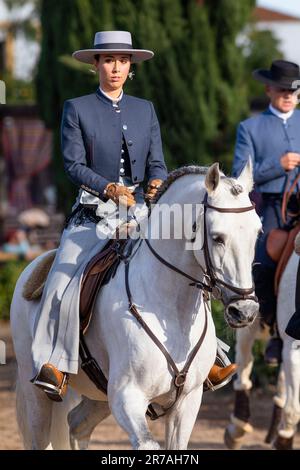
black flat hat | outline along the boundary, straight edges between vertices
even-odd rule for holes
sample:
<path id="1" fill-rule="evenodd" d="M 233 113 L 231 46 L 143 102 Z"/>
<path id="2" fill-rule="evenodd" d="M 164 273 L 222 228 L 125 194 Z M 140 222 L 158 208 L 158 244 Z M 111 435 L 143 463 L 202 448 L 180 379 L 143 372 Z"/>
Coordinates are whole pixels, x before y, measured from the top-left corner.
<path id="1" fill-rule="evenodd" d="M 259 81 L 268 85 L 275 86 L 280 88 L 291 89 L 295 89 L 300 88 L 300 70 L 298 65 L 292 62 L 287 61 L 283 60 L 276 60 L 272 62 L 270 70 L 266 69 L 259 69 L 255 70 L 252 74 L 255 79 Z"/>

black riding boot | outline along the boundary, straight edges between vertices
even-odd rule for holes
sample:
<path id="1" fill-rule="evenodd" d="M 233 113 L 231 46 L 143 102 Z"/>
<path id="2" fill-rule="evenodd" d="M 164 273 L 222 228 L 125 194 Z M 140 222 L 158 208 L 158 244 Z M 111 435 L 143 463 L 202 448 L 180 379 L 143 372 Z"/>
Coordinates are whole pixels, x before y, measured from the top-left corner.
<path id="1" fill-rule="evenodd" d="M 289 321 L 285 331 L 288 335 L 297 340 L 300 340 L 300 260 L 298 264 L 297 277 L 296 291 L 295 300 L 295 305 L 296 311 L 293 315 Z"/>
<path id="2" fill-rule="evenodd" d="M 277 333 L 276 322 L 276 316 L 277 300 L 275 295 L 274 286 L 275 268 L 258 264 L 253 266 L 253 275 L 255 286 L 255 292 L 259 300 L 260 308 L 261 321 L 269 327 L 273 335 L 267 345 L 265 353 L 265 362 L 271 366 L 275 366 L 279 365 L 281 361 L 282 341 Z"/>
<path id="3" fill-rule="evenodd" d="M 300 308 L 299 310 L 298 308 L 289 321 L 285 331 L 288 335 L 297 340 L 300 340 Z"/>
<path id="4" fill-rule="evenodd" d="M 282 361 L 282 350 L 283 344 L 282 339 L 278 336 L 275 336 L 271 337 L 266 347 L 264 358 L 265 362 L 270 366 L 278 366 Z"/>

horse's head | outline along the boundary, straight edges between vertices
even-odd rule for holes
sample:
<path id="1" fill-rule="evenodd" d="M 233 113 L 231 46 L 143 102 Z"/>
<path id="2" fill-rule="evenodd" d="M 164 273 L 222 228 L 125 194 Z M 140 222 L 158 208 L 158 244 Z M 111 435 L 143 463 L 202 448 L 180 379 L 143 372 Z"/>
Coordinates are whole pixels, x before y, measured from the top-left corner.
<path id="1" fill-rule="evenodd" d="M 258 304 L 254 292 L 252 276 L 252 267 L 257 236 L 261 229 L 261 223 L 256 211 L 252 209 L 252 204 L 248 195 L 253 185 L 251 160 L 249 161 L 238 179 L 229 178 L 220 173 L 218 163 L 214 164 L 209 168 L 205 180 L 206 195 L 203 208 L 194 227 L 194 255 L 199 263 L 203 265 L 203 253 L 205 258 L 206 268 L 215 296 L 221 299 L 225 306 L 225 318 L 229 325 L 234 328 L 244 327 L 253 322 L 258 311 Z"/>

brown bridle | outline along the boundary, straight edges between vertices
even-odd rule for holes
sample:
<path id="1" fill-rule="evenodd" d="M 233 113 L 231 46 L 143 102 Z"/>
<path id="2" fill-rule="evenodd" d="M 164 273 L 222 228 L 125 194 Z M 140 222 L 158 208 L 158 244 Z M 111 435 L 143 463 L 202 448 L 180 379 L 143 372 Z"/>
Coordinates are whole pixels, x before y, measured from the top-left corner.
<path id="1" fill-rule="evenodd" d="M 238 208 L 226 208 L 218 207 L 210 205 L 207 201 L 208 197 L 207 192 L 203 200 L 204 211 L 204 238 L 203 249 L 206 268 L 206 273 L 213 294 L 216 298 L 220 298 L 221 295 L 220 288 L 217 286 L 220 285 L 235 293 L 236 295 L 230 298 L 229 302 L 227 302 L 227 305 L 234 301 L 241 300 L 253 300 L 257 302 L 257 298 L 255 295 L 251 295 L 256 290 L 253 284 L 251 288 L 239 288 L 232 285 L 220 279 L 216 276 L 214 268 L 211 259 L 209 251 L 208 243 L 207 228 L 206 215 L 207 209 L 211 209 L 223 213 L 241 213 L 250 211 L 255 209 L 255 205 L 253 202 L 251 206 L 249 206 Z"/>
<path id="2" fill-rule="evenodd" d="M 220 279 L 216 276 L 209 252 L 207 231 L 206 214 L 208 208 L 223 213 L 241 213 L 250 211 L 255 209 L 255 204 L 246 207 L 236 208 L 225 208 L 213 206 L 207 202 L 208 194 L 206 193 L 202 203 L 204 207 L 204 236 L 203 249 L 206 269 L 204 269 L 200 266 L 205 275 L 206 283 L 198 280 L 176 267 L 167 261 L 158 254 L 151 245 L 148 239 L 144 240 L 152 253 L 161 263 L 190 280 L 193 281 L 190 285 L 195 286 L 207 292 L 212 292 L 215 298 L 220 298 L 221 293 L 219 285 L 220 285 L 235 293 L 236 295 L 230 298 L 226 305 L 228 305 L 234 301 L 239 300 L 253 300 L 257 302 L 257 298 L 255 295 L 251 295 L 255 291 L 255 287 L 247 288 L 238 288 Z M 193 228 L 195 231 L 196 227 L 196 223 L 195 221 Z"/>

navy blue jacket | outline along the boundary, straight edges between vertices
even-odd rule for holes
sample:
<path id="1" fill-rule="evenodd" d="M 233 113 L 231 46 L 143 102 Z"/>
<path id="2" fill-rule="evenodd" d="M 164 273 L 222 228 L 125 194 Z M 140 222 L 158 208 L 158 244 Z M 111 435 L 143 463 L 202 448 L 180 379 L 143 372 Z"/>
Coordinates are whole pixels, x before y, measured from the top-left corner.
<path id="1" fill-rule="evenodd" d="M 280 159 L 286 152 L 295 152 L 300 153 L 300 110 L 295 110 L 285 125 L 283 120 L 276 116 L 269 109 L 256 116 L 252 117 L 240 123 L 238 129 L 233 168 L 233 176 L 237 177 L 241 172 L 250 155 L 253 161 L 255 187 L 258 191 L 266 193 L 282 193 L 284 189 L 287 173 L 280 163 Z M 295 168 L 291 173 L 292 179 L 298 174 L 299 168 Z"/>
<path id="2" fill-rule="evenodd" d="M 64 105 L 61 132 L 61 140 L 65 171 L 72 181 L 83 189 L 94 195 L 102 197 L 104 189 L 109 182 L 119 182 L 122 139 L 124 135 L 128 150 L 133 184 L 154 179 L 166 179 L 167 171 L 164 161 L 159 124 L 153 106 L 151 102 L 124 94 L 119 103 L 120 112 L 116 112 L 110 100 L 103 95 L 99 89 L 95 93 L 66 101 Z"/>

